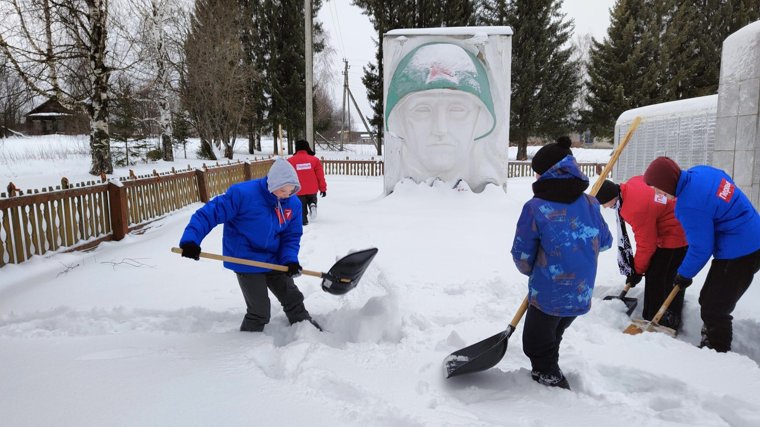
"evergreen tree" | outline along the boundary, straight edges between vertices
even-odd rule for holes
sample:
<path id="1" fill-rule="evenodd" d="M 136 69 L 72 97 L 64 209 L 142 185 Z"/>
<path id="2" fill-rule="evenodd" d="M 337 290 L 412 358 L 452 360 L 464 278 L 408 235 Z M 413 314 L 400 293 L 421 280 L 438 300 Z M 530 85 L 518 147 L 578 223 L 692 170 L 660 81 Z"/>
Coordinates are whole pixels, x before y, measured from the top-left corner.
<path id="1" fill-rule="evenodd" d="M 374 128 L 378 138 L 382 140 L 384 119 L 383 80 L 383 56 L 382 39 L 384 34 L 388 31 L 399 28 L 420 28 L 466 26 L 475 24 L 475 0 L 354 0 L 354 4 L 362 9 L 369 19 L 377 33 L 377 43 L 376 64 L 371 63 L 364 67 L 364 74 L 362 81 L 367 89 L 367 94 L 374 115 L 368 121 Z M 381 154 L 379 145 L 377 154 Z"/>
<path id="2" fill-rule="evenodd" d="M 610 136 L 617 118 L 623 111 L 657 101 L 653 99 L 658 97 L 657 87 L 659 67 L 657 63 L 659 54 L 656 39 L 661 33 L 661 29 L 651 27 L 656 23 L 662 22 L 648 3 L 637 0 L 619 0 L 613 8 L 607 36 L 602 42 L 593 39 L 590 55 L 588 93 L 587 100 L 590 110 L 583 113 L 583 123 L 590 127 L 593 133 L 604 136 Z"/>
<path id="3" fill-rule="evenodd" d="M 572 21 L 567 21 L 561 11 L 561 0 L 515 0 L 508 6 L 506 17 L 495 14 L 482 18 L 491 22 L 502 20 L 511 26 L 514 33 L 512 41 L 512 93 L 510 117 L 510 139 L 516 142 L 518 147 L 517 160 L 527 160 L 527 148 L 528 138 L 534 136 L 555 136 L 570 129 L 573 103 L 579 89 L 580 73 L 577 64 L 571 58 L 573 52 L 569 42 L 573 28 Z"/>
<path id="4" fill-rule="evenodd" d="M 266 127 L 276 133 L 281 125 L 286 132 L 290 149 L 295 139 L 305 137 L 305 64 L 304 5 L 302 0 L 266 0 L 256 7 L 257 17 L 256 27 L 260 30 L 257 35 L 259 51 L 252 55 L 259 66 L 257 72 L 261 73 L 260 84 L 268 102 L 266 106 Z M 314 52 L 320 52 L 324 47 L 320 36 L 323 30 L 320 23 L 314 20 L 313 27 Z M 312 18 L 314 19 L 322 4 L 322 0 L 312 0 Z M 258 116 L 263 118 L 263 113 Z"/>
<path id="5" fill-rule="evenodd" d="M 507 25 L 508 0 L 481 0 L 478 5 L 478 8 L 476 14 L 476 21 L 477 25 L 503 26 Z"/>
<path id="6" fill-rule="evenodd" d="M 760 2 L 744 0 L 727 1 L 723 0 L 672 0 L 672 18 L 662 38 L 662 92 L 666 100 L 675 100 L 708 95 L 717 93 L 720 74 L 720 64 L 722 44 L 726 37 L 748 24 L 760 18 Z"/>

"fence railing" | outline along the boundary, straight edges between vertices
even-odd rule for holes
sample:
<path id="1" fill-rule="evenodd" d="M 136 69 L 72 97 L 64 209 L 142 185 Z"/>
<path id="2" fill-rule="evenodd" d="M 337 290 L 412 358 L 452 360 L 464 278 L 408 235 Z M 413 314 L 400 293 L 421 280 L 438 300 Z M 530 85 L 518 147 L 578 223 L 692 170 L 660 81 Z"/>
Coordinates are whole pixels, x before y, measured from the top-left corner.
<path id="1" fill-rule="evenodd" d="M 531 168 L 531 161 L 510 161 L 508 164 L 508 177 L 527 177 L 534 176 L 535 172 Z M 578 165 L 583 173 L 588 176 L 599 175 L 604 167 L 606 163 L 579 163 Z"/>
<path id="2" fill-rule="evenodd" d="M 269 159 L 252 162 L 240 162 L 197 169 L 174 170 L 142 176 L 133 175 L 106 182 L 105 176 L 101 176 L 101 182 L 89 182 L 70 185 L 65 177 L 56 189 L 28 190 L 25 195 L 11 184 L 8 188 L 8 196 L 4 193 L 0 194 L 0 267 L 10 263 L 18 264 L 34 256 L 61 249 L 86 249 L 106 240 L 120 240 L 131 231 L 142 227 L 149 222 L 196 202 L 206 202 L 215 196 L 223 193 L 234 183 L 265 176 L 274 160 Z M 384 172 L 383 161 L 322 160 L 326 175 L 382 176 Z M 529 162 L 509 162 L 508 177 L 534 176 Z M 580 168 L 587 176 L 598 174 L 605 164 L 581 162 Z"/>
<path id="3" fill-rule="evenodd" d="M 330 175 L 370 176 L 380 176 L 384 175 L 384 163 L 380 160 L 329 160 L 321 159 L 325 174 Z"/>
<path id="4" fill-rule="evenodd" d="M 128 177 L 105 182 L 105 175 L 100 179 L 104 182 L 88 182 L 72 185 L 64 178 L 60 187 L 29 191 L 24 195 L 11 184 L 8 188 L 8 198 L 5 193 L 0 194 L 0 267 L 10 263 L 21 263 L 36 255 L 40 255 L 63 248 L 84 249 L 108 240 L 121 240 L 125 235 L 149 222 L 195 202 L 207 202 L 211 198 L 224 192 L 233 183 L 265 176 L 273 160 L 264 160 L 251 163 L 241 162 L 225 165 L 182 170 L 141 176 L 132 174 Z"/>

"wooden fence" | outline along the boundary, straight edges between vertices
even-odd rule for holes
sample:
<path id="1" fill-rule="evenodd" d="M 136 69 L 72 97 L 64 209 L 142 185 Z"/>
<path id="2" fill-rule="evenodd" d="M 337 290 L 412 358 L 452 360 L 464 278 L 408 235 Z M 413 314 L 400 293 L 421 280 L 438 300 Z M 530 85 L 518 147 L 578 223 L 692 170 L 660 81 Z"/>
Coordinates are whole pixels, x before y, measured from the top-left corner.
<path id="1" fill-rule="evenodd" d="M 106 182 L 104 175 L 100 182 L 87 182 L 70 185 L 64 177 L 61 186 L 21 194 L 12 184 L 8 188 L 8 198 L 5 193 L 0 194 L 0 267 L 10 263 L 21 263 L 36 255 L 40 255 L 63 248 L 74 249 L 86 249 L 106 240 L 121 240 L 127 233 L 171 212 L 196 202 L 207 202 L 211 198 L 224 192 L 233 183 L 265 176 L 273 160 L 265 160 L 251 163 L 239 163 L 178 171 L 174 170 L 160 174 L 155 171 L 151 175 L 122 178 Z"/>
<path id="2" fill-rule="evenodd" d="M 330 175 L 368 176 L 380 176 L 384 175 L 384 165 L 383 161 L 375 160 L 349 160 L 348 158 L 345 160 L 329 160 L 321 159 L 325 174 Z"/>
<path id="3" fill-rule="evenodd" d="M 4 193 L 0 194 L 0 267 L 10 263 L 21 263 L 34 256 L 65 248 L 69 250 L 90 248 L 103 241 L 123 239 L 126 234 L 174 211 L 196 202 L 206 202 L 215 196 L 224 193 L 231 184 L 265 176 L 274 160 L 269 159 L 250 163 L 240 162 L 197 169 L 174 170 L 142 176 L 132 175 L 107 182 L 103 175 L 100 182 L 89 182 L 72 185 L 64 178 L 58 187 L 30 191 L 24 195 L 11 184 L 8 188 L 8 196 Z M 382 176 L 384 172 L 383 161 L 322 160 L 326 175 Z M 529 162 L 509 162 L 508 177 L 534 176 Z M 584 163 L 579 165 L 585 174 L 591 176 L 599 173 L 604 165 L 595 163 Z"/>
<path id="4" fill-rule="evenodd" d="M 510 161 L 508 165 L 508 178 L 517 177 L 530 177 L 535 175 L 535 173 L 531 168 L 531 161 Z M 594 176 L 600 174 L 605 165 L 604 163 L 579 163 L 578 165 L 583 173 L 587 176 Z"/>

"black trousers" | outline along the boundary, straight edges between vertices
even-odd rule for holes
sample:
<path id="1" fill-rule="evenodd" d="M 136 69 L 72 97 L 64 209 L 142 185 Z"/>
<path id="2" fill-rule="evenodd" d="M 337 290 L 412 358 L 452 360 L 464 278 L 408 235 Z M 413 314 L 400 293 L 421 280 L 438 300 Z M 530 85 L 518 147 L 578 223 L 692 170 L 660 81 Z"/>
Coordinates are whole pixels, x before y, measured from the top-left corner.
<path id="1" fill-rule="evenodd" d="M 704 325 L 702 331 L 702 347 L 708 347 L 720 352 L 730 351 L 732 339 L 732 313 L 738 301 L 751 284 L 755 273 L 760 269 L 760 250 L 736 259 L 714 259 L 700 294 L 699 301 L 701 308 L 701 315 Z"/>
<path id="2" fill-rule="evenodd" d="M 270 321 L 271 309 L 268 289 L 272 292 L 281 304 L 288 319 L 291 324 L 311 318 L 303 303 L 304 297 L 291 278 L 281 272 L 271 272 L 267 273 L 236 273 L 247 307 L 247 311 L 241 326 L 241 331 L 262 331 L 265 325 Z"/>
<path id="3" fill-rule="evenodd" d="M 649 267 L 645 274 L 645 282 L 644 303 L 642 315 L 644 319 L 651 320 L 658 311 L 667 297 L 673 289 L 673 283 L 677 270 L 685 256 L 688 247 L 667 249 L 665 248 L 658 248 L 651 258 Z M 668 311 L 680 321 L 683 305 L 685 292 L 682 290 L 676 297 L 669 306 Z"/>
<path id="4" fill-rule="evenodd" d="M 317 206 L 317 194 L 311 194 L 305 195 L 298 196 L 299 200 L 300 200 L 302 205 L 303 225 L 308 224 L 308 215 L 310 210 L 309 206 L 312 204 Z"/>
<path id="5" fill-rule="evenodd" d="M 527 311 L 523 332 L 523 351 L 531 361 L 533 371 L 549 374 L 559 374 L 560 370 L 558 364 L 560 343 L 564 332 L 576 317 L 559 317 L 546 314 L 531 304 Z"/>

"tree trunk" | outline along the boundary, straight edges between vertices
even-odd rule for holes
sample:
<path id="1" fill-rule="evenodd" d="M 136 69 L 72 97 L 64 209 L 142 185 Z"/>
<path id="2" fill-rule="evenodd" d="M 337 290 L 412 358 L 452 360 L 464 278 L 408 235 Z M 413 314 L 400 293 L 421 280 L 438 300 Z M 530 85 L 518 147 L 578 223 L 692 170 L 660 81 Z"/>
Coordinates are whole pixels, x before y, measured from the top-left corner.
<path id="1" fill-rule="evenodd" d="M 517 145 L 518 149 L 517 151 L 516 160 L 521 161 L 527 160 L 528 159 L 527 152 L 527 146 L 528 142 L 526 138 L 521 137 L 517 139 Z"/>
<path id="2" fill-rule="evenodd" d="M 90 109 L 91 117 L 90 142 L 92 161 L 89 173 L 96 176 L 101 173 L 112 174 L 113 168 L 110 150 L 110 140 L 108 120 L 109 116 L 109 98 L 108 94 L 110 70 L 105 63 L 107 32 L 107 10 L 103 4 L 99 2 L 88 3 L 91 16 L 91 42 L 89 46 L 89 59 L 91 63 L 93 74 L 91 78 L 93 93 Z"/>
<path id="3" fill-rule="evenodd" d="M 249 119 L 247 129 L 248 127 L 248 153 L 250 154 L 254 154 L 255 150 L 255 135 L 253 121 L 252 119 Z"/>

